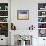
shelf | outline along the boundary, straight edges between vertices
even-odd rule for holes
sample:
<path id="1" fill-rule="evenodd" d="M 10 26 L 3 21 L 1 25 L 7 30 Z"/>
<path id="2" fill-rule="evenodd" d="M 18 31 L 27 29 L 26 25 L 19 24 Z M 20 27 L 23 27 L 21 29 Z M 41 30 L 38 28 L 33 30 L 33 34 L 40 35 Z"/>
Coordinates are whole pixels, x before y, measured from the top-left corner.
<path id="1" fill-rule="evenodd" d="M 40 11 L 46 11 L 46 10 L 37 10 Z"/>
<path id="2" fill-rule="evenodd" d="M 1 17 L 9 17 L 7 16 L 0 16 Z"/>
<path id="3" fill-rule="evenodd" d="M 42 16 L 37 16 L 40 17 L 46 17 L 46 15 Z"/>
<path id="4" fill-rule="evenodd" d="M 0 10 L 1 11 L 9 11 L 7 10 Z"/>
<path id="5" fill-rule="evenodd" d="M 46 22 L 37 22 L 40 23 L 46 23 Z"/>
<path id="6" fill-rule="evenodd" d="M 46 28 L 37 28 L 40 29 L 46 29 Z"/>
<path id="7" fill-rule="evenodd" d="M 46 39 L 46 37 L 37 37 L 39 38 Z"/>
<path id="8" fill-rule="evenodd" d="M 9 23 L 7 22 L 0 22 L 1 23 Z"/>

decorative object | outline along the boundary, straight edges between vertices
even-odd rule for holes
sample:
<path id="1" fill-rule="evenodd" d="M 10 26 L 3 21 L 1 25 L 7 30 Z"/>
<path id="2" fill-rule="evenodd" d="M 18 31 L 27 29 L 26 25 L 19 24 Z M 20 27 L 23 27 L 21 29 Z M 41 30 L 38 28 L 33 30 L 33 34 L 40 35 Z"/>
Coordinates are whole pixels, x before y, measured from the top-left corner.
<path id="1" fill-rule="evenodd" d="M 46 3 L 38 3 L 38 31 L 39 37 L 46 37 Z"/>
<path id="2" fill-rule="evenodd" d="M 0 3 L 0 10 L 8 10 L 8 3 Z"/>
<path id="3" fill-rule="evenodd" d="M 34 30 L 35 27 L 32 25 L 30 27 L 29 25 L 29 30 Z"/>
<path id="4" fill-rule="evenodd" d="M 42 12 L 42 15 L 45 15 L 45 12 Z"/>
<path id="5" fill-rule="evenodd" d="M 5 37 L 8 37 L 8 23 L 0 23 L 0 35 L 5 35 Z"/>
<path id="6" fill-rule="evenodd" d="M 9 22 L 7 21 L 8 17 L 0 17 L 0 22 Z"/>
<path id="7" fill-rule="evenodd" d="M 20 20 L 29 20 L 29 10 L 17 10 L 17 19 Z"/>
<path id="8" fill-rule="evenodd" d="M 46 17 L 38 17 L 38 21 L 41 22 L 46 22 Z"/>
<path id="9" fill-rule="evenodd" d="M 21 40 L 17 40 L 17 45 L 21 45 Z"/>
<path id="10" fill-rule="evenodd" d="M 46 28 L 46 23 L 41 24 L 40 22 L 38 25 L 38 28 Z"/>
<path id="11" fill-rule="evenodd" d="M 1 7 L 0 5 L 0 9 L 1 11 Z"/>
<path id="12" fill-rule="evenodd" d="M 5 10 L 8 10 L 8 6 L 5 6 Z"/>
<path id="13" fill-rule="evenodd" d="M 16 30 L 16 26 L 12 23 L 11 24 L 11 30 Z"/>
<path id="14" fill-rule="evenodd" d="M 14 45 L 19 46 L 28 46 L 32 45 L 32 36 L 30 35 L 22 35 L 16 34 L 15 37 L 15 42 L 16 44 Z M 17 41 L 16 42 L 16 40 L 17 40 Z"/>
<path id="15" fill-rule="evenodd" d="M 40 10 L 44 10 L 44 8 L 40 8 Z"/>
<path id="16" fill-rule="evenodd" d="M 40 29 L 39 32 L 39 36 L 42 37 L 46 37 L 46 29 Z"/>
<path id="17" fill-rule="evenodd" d="M 0 11 L 0 16 L 8 16 L 8 11 Z"/>
<path id="18" fill-rule="evenodd" d="M 38 10 L 45 10 L 46 8 L 46 3 L 38 3 Z"/>

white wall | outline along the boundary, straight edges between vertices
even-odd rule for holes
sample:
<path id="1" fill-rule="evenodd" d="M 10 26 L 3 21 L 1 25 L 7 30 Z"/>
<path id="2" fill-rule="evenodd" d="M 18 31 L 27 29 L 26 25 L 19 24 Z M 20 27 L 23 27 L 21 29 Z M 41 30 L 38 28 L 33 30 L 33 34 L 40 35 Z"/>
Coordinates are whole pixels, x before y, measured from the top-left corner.
<path id="1" fill-rule="evenodd" d="M 16 25 L 17 30 L 15 31 L 20 30 L 28 30 L 29 26 L 31 26 L 33 24 L 35 26 L 35 30 L 33 31 L 36 33 L 33 33 L 34 38 L 33 39 L 33 46 L 41 46 L 40 43 L 43 44 L 43 38 L 38 38 L 38 29 L 37 31 L 38 23 L 38 17 L 37 19 L 38 15 L 38 3 L 46 3 L 46 0 L 11 0 L 11 22 L 14 23 L 15 27 Z M 17 20 L 17 10 L 29 10 L 29 20 Z M 37 36 L 37 37 L 36 38 L 36 36 Z M 42 39 L 42 40 L 41 41 L 41 39 Z M 39 43 L 39 44 L 38 45 L 38 43 Z"/>
<path id="2" fill-rule="evenodd" d="M 36 16 L 37 13 L 36 13 L 37 11 L 36 10 L 37 10 L 37 2 L 34 1 L 31 1 L 31 0 L 19 0 L 19 1 L 18 0 L 11 0 L 11 15 L 12 16 L 11 19 L 12 21 L 11 22 L 13 22 L 16 25 L 17 30 L 27 30 L 29 28 L 29 26 L 31 26 L 33 24 L 34 21 L 37 23 L 36 21 L 37 21 L 37 16 Z M 29 20 L 17 20 L 17 10 L 29 10 Z M 34 4 L 32 5 L 32 4 Z M 35 18 L 36 17 L 36 19 Z M 35 11 L 34 11 L 35 10 Z M 36 21 L 35 20 L 36 20 Z M 35 24 L 34 24 L 35 25 Z"/>
<path id="3" fill-rule="evenodd" d="M 37 8 L 38 10 L 38 3 L 42 2 L 41 3 L 43 2 L 44 4 L 46 1 L 46 0 L 11 0 L 11 22 L 14 23 L 15 27 L 16 25 L 17 30 L 25 30 L 29 29 L 29 26 L 34 25 L 36 30 L 38 26 L 38 23 L 37 25 L 38 22 L 38 18 L 37 17 L 38 13 Z M 28 10 L 29 10 L 29 20 L 17 20 L 17 10 L 25 10 L 23 9 Z"/>

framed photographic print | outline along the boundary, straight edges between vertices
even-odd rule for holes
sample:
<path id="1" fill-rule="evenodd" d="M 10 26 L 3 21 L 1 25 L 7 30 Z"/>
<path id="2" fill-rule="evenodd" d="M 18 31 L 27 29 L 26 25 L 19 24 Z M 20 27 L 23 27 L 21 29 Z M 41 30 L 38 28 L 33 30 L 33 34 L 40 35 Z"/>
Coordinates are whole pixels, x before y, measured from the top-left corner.
<path id="1" fill-rule="evenodd" d="M 29 10 L 17 10 L 17 20 L 29 20 Z"/>

